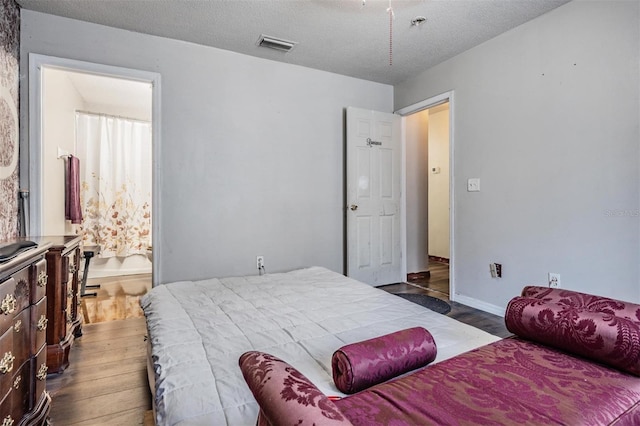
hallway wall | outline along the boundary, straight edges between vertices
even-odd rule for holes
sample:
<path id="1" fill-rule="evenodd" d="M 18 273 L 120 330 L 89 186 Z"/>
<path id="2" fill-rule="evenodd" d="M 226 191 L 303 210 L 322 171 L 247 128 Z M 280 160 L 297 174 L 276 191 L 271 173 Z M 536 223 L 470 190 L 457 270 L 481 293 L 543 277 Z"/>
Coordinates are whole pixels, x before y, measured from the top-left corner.
<path id="1" fill-rule="evenodd" d="M 407 265 L 407 273 L 421 272 L 429 270 L 428 255 L 428 182 L 429 177 L 428 166 L 428 140 L 429 118 L 428 109 L 405 117 L 406 155 L 406 225 L 407 233 L 406 237 L 407 251 L 406 257 Z"/>
<path id="2" fill-rule="evenodd" d="M 450 157 L 449 118 L 449 102 L 442 105 L 429 109 L 428 146 L 428 247 L 429 255 L 447 259 L 450 259 Z"/>

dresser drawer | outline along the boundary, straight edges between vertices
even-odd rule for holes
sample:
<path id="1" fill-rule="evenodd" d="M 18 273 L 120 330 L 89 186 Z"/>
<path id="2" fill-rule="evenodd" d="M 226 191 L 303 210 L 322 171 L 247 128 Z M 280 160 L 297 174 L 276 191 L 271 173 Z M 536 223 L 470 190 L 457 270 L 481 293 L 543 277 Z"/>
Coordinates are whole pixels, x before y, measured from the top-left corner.
<path id="1" fill-rule="evenodd" d="M 66 325 L 66 330 L 67 337 L 73 330 L 73 298 L 74 297 L 70 296 L 72 290 L 70 286 L 67 287 L 68 292 L 66 302 L 66 313 L 65 317 Z"/>
<path id="2" fill-rule="evenodd" d="M 30 390 L 31 364 L 31 359 L 25 361 L 15 373 L 13 376 L 12 384 L 12 388 L 10 392 L 12 404 L 14 408 L 11 416 L 15 419 L 21 419 L 25 413 L 29 411 L 33 408 L 34 404 L 31 397 Z"/>
<path id="3" fill-rule="evenodd" d="M 0 333 L 2 333 L 12 326 L 13 319 L 16 312 L 18 312 L 17 307 L 17 301 L 15 297 L 16 284 L 16 280 L 12 277 L 0 284 Z"/>
<path id="4" fill-rule="evenodd" d="M 14 296 L 16 300 L 15 309 L 14 313 L 18 313 L 30 305 L 31 301 L 31 297 L 30 268 L 26 267 L 21 270 L 13 275 L 14 280 L 16 281 L 16 285 L 14 293 Z"/>
<path id="5" fill-rule="evenodd" d="M 30 324 L 31 310 L 32 309 L 28 308 L 23 310 L 14 318 L 12 327 L 13 335 L 13 355 L 15 358 L 14 365 L 18 366 L 28 359 L 31 352 Z"/>
<path id="6" fill-rule="evenodd" d="M 46 388 L 46 380 L 48 368 L 47 365 L 47 345 L 45 344 L 40 348 L 36 357 L 32 359 L 32 372 L 35 377 L 34 384 L 33 401 L 39 401 Z"/>
<path id="7" fill-rule="evenodd" d="M 31 397 L 30 390 L 31 360 L 28 360 L 17 369 L 12 377 L 12 383 L 7 394 L 0 407 L 0 424 L 6 424 L 15 425 L 21 420 L 23 416 L 33 408 L 34 404 Z"/>
<path id="8" fill-rule="evenodd" d="M 29 268 L 27 267 L 14 274 L 12 277 L 0 283 L 0 332 L 4 332 L 9 327 L 13 325 L 12 323 L 16 314 L 29 305 L 30 299 Z"/>
<path id="9" fill-rule="evenodd" d="M 13 337 L 14 333 L 13 328 L 10 327 L 0 338 L 0 395 L 6 395 L 11 387 L 14 368 L 18 366 L 14 364 L 15 358 L 13 352 Z"/>
<path id="10" fill-rule="evenodd" d="M 46 295 L 46 287 L 48 279 L 46 264 L 46 260 L 43 259 L 31 266 L 31 303 L 36 303 Z"/>
<path id="11" fill-rule="evenodd" d="M 79 252 L 74 251 L 67 255 L 68 261 L 68 271 L 67 269 L 68 277 L 68 281 L 72 281 L 74 277 L 74 275 L 78 272 L 79 264 L 79 258 L 78 254 Z"/>
<path id="12" fill-rule="evenodd" d="M 45 297 L 36 304 L 31 307 L 31 354 L 35 355 L 40 347 L 46 342 L 46 330 L 48 326 L 47 309 L 47 298 Z"/>
<path id="13" fill-rule="evenodd" d="M 9 392 L 5 395 L 0 404 L 0 424 L 12 424 L 10 425 L 17 424 L 15 423 L 21 419 L 13 416 L 14 407 L 12 407 L 12 396 L 11 388 L 9 388 Z"/>
<path id="14" fill-rule="evenodd" d="M 75 306 L 74 301 L 74 290 L 69 284 L 66 289 L 67 291 L 66 308 L 67 312 L 71 319 L 72 317 L 73 319 L 73 314 Z"/>

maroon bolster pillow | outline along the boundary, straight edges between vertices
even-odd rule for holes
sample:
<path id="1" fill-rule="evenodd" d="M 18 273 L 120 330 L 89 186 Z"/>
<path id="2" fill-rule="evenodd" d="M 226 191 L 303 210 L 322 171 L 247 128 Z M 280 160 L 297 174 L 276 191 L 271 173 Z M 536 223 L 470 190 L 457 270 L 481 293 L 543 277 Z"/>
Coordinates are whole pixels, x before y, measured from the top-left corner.
<path id="1" fill-rule="evenodd" d="M 250 351 L 243 354 L 239 360 L 239 365 L 245 380 L 260 408 L 257 424 L 278 425 L 286 425 L 311 424 L 327 426 L 353 426 L 351 422 L 345 417 L 336 405 L 299 371 L 284 361 L 272 355 L 256 351 Z"/>
<path id="2" fill-rule="evenodd" d="M 360 342 L 347 345 L 337 350 L 332 357 L 332 374 L 335 385 L 342 392 L 348 394 L 357 392 L 428 364 L 436 358 L 437 350 L 433 337 L 426 329 L 419 327 L 414 327 Z"/>
<path id="3" fill-rule="evenodd" d="M 605 297 L 592 295 L 578 292 L 570 290 L 537 286 L 527 286 L 523 288 L 521 296 L 540 299 L 546 302 L 561 303 L 559 304 L 568 305 L 585 310 L 595 312 L 600 312 L 614 315 L 617 317 L 624 317 L 640 324 L 640 305 L 628 302 L 621 301 Z"/>
<path id="4" fill-rule="evenodd" d="M 589 310 L 584 307 L 566 303 L 546 301 L 533 297 L 515 297 L 509 303 L 506 310 L 505 321 L 508 330 L 521 338 L 537 342 L 572 354 L 581 356 L 638 376 L 640 375 L 640 325 L 627 317 L 620 317 L 607 311 Z"/>

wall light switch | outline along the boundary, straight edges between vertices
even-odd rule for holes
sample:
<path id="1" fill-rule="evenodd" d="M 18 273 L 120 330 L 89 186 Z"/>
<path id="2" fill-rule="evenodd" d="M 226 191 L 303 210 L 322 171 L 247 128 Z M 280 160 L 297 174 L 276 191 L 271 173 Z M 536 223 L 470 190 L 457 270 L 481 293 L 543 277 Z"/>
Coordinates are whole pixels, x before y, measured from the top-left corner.
<path id="1" fill-rule="evenodd" d="M 470 192 L 479 192 L 480 190 L 480 179 L 478 178 L 469 178 L 468 180 L 467 187 L 467 191 Z"/>

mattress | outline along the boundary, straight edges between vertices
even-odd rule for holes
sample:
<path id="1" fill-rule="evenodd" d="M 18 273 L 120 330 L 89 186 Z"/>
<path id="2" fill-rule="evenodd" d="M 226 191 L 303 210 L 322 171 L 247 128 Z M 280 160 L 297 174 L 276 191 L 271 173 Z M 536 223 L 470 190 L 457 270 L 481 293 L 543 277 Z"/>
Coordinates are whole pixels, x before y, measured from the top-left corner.
<path id="1" fill-rule="evenodd" d="M 342 395 L 334 385 L 331 376 L 331 355 L 341 346 L 411 327 L 420 326 L 429 330 L 435 339 L 438 349 L 437 362 L 500 339 L 492 335 L 388 293 L 321 267 L 313 267 L 285 273 L 176 282 L 155 287 L 140 300 L 146 317 L 151 347 L 151 361 L 155 377 L 155 397 L 156 421 L 158 425 L 254 425 L 258 414 L 258 406 L 243 379 L 238 364 L 239 355 L 250 350 L 264 351 L 283 359 L 299 370 L 327 395 Z"/>

